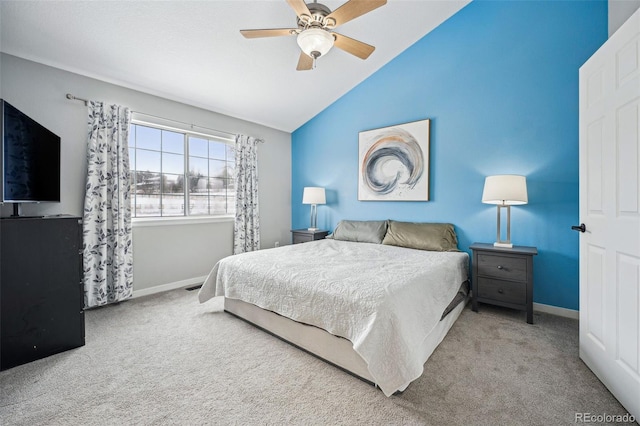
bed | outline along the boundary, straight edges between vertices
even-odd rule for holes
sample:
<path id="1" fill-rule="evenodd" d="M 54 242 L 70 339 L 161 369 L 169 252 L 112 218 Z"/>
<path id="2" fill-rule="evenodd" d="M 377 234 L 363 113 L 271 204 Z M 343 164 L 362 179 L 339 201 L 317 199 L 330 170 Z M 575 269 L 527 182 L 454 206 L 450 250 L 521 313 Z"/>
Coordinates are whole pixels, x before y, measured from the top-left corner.
<path id="1" fill-rule="evenodd" d="M 457 250 L 457 240 L 451 224 L 420 224 L 391 221 L 341 221 L 334 232 L 333 238 L 230 256 L 218 262 L 207 277 L 198 295 L 201 304 L 216 296 L 224 296 L 225 310 L 379 387 L 388 396 L 405 389 L 412 381 L 421 376 L 424 364 L 459 316 L 467 300 L 469 255 Z"/>

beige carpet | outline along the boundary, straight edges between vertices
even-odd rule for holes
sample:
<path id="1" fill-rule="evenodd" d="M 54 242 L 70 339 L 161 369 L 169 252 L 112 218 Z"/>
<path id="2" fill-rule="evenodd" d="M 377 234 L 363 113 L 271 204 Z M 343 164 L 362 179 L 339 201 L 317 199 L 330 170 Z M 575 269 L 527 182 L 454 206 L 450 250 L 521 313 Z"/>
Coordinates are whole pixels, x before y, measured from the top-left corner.
<path id="1" fill-rule="evenodd" d="M 524 313 L 482 305 L 479 315 L 467 308 L 425 367 L 425 373 L 401 395 L 388 398 L 371 386 L 221 311 L 220 299 L 199 306 L 196 292 L 177 290 L 86 312 L 86 346 L 18 367 L 0 373 L 0 425 L 101 425 L 302 424 L 306 425 L 355 424 L 432 424 L 535 425 L 574 424 L 575 412 L 625 414 L 625 410 L 578 358 L 578 321 L 536 313 L 534 326 L 525 323 Z"/>

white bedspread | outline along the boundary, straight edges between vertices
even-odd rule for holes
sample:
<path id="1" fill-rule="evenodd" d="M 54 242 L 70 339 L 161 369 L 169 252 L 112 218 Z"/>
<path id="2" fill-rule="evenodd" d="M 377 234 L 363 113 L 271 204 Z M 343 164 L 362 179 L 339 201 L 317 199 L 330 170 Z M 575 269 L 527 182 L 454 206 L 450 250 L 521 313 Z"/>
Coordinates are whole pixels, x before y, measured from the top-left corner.
<path id="1" fill-rule="evenodd" d="M 367 363 L 370 374 L 387 396 L 404 389 L 423 372 L 424 357 L 421 344 L 438 322 L 444 310 L 468 276 L 468 254 L 461 252 L 430 252 L 377 244 L 347 242 L 328 239 L 230 256 L 218 262 L 208 276 L 199 293 L 199 299 L 202 303 L 217 295 L 242 300 L 300 322 L 320 327 L 335 335 L 350 339 L 355 350 Z"/>

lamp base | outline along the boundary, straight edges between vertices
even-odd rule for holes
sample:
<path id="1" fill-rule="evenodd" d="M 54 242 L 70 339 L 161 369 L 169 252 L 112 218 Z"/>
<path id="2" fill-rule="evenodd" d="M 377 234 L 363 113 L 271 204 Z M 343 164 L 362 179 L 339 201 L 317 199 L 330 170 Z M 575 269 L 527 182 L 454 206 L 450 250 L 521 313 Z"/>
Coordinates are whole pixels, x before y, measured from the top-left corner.
<path id="1" fill-rule="evenodd" d="M 510 228 L 510 205 L 497 205 L 497 227 L 496 242 L 494 243 L 494 247 L 509 248 L 513 248 L 513 244 L 511 243 Z M 501 208 L 506 208 L 507 214 L 507 221 L 506 238 L 507 239 L 503 240 L 501 234 Z"/>
<path id="2" fill-rule="evenodd" d="M 496 247 L 509 248 L 513 248 L 513 244 L 511 243 L 498 242 L 494 242 L 493 246 L 494 245 Z"/>

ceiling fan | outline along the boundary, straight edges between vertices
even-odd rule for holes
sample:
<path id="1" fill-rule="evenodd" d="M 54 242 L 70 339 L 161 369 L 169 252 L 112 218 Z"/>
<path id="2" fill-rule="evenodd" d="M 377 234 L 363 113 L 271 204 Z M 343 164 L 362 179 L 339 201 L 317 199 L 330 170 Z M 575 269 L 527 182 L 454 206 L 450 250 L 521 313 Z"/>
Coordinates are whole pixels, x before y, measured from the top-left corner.
<path id="1" fill-rule="evenodd" d="M 367 59 L 375 49 L 375 47 L 332 31 L 334 28 L 386 4 L 387 0 L 350 0 L 332 12 L 328 7 L 315 1 L 307 4 L 302 0 L 287 0 L 288 5 L 297 13 L 297 28 L 265 29 L 241 30 L 241 34 L 247 38 L 255 38 L 297 35 L 297 42 L 302 51 L 297 66 L 297 70 L 309 70 L 314 68 L 316 60 L 327 53 L 334 46 L 362 59 Z"/>

